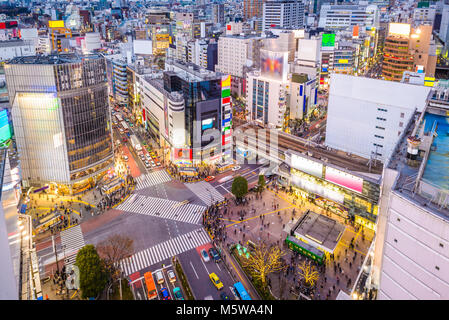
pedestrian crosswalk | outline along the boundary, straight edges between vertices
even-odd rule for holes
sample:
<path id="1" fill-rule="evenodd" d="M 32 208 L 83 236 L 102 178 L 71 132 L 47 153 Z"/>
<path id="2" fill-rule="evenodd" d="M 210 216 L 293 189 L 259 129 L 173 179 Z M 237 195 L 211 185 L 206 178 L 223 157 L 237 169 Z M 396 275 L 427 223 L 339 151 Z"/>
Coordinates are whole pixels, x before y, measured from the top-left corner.
<path id="1" fill-rule="evenodd" d="M 150 187 L 159 184 L 171 181 L 171 178 L 169 174 L 164 170 L 160 170 L 158 171 L 154 171 L 150 173 L 146 174 L 144 174 L 136 178 L 135 177 L 136 183 L 136 190 L 138 190 Z"/>
<path id="2" fill-rule="evenodd" d="M 158 244 L 142 251 L 140 251 L 128 258 L 123 259 L 120 263 L 121 270 L 123 271 L 126 276 L 162 261 L 210 242 L 210 238 L 206 233 L 204 229 L 198 229 Z"/>
<path id="3" fill-rule="evenodd" d="M 197 196 L 208 206 L 209 206 L 216 203 L 217 202 L 221 202 L 225 200 L 224 196 L 219 193 L 210 183 L 203 181 L 199 181 L 201 182 L 191 183 L 185 183 L 185 186 L 189 189 Z"/>
<path id="4" fill-rule="evenodd" d="M 201 224 L 202 215 L 206 208 L 205 206 L 190 204 L 181 204 L 181 202 L 159 198 L 149 197 L 137 194 L 133 194 L 133 195 L 123 202 L 123 203 L 116 207 L 116 209 L 128 212 L 154 216 L 167 219 L 195 224 Z"/>
<path id="5" fill-rule="evenodd" d="M 76 255 L 79 249 L 81 249 L 85 244 L 83 235 L 81 229 L 79 225 L 67 229 L 60 232 L 61 242 L 62 247 L 63 251 L 67 255 L 65 259 L 65 264 L 70 265 L 74 264 L 76 260 Z"/>

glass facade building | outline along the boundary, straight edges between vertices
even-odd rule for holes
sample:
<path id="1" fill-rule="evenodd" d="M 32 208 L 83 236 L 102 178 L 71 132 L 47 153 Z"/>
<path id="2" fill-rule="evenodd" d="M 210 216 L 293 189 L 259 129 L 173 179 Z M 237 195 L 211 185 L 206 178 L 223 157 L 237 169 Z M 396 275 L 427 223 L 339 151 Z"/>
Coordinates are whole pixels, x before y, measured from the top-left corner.
<path id="1" fill-rule="evenodd" d="M 68 54 L 17 58 L 10 61 L 5 68 L 17 144 L 21 158 L 23 182 L 24 186 L 39 185 L 54 182 L 66 191 L 73 192 L 95 185 L 97 176 L 108 169 L 113 163 L 113 152 L 105 58 L 98 55 L 83 55 Z"/>

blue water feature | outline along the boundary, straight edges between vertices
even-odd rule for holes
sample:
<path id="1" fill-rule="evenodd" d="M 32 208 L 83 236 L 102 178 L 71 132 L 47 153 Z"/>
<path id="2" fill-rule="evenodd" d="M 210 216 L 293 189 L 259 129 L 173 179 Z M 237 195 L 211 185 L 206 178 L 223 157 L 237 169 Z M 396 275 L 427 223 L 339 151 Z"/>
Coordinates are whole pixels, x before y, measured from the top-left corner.
<path id="1" fill-rule="evenodd" d="M 430 114 L 426 114 L 425 117 L 426 122 L 424 127 L 425 132 L 431 131 L 436 120 L 437 123 L 437 129 L 436 131 L 438 136 L 434 139 L 434 143 L 436 146 L 436 150 L 430 152 L 428 160 L 423 175 L 423 179 L 443 189 L 449 190 L 449 116 L 443 116 Z"/>

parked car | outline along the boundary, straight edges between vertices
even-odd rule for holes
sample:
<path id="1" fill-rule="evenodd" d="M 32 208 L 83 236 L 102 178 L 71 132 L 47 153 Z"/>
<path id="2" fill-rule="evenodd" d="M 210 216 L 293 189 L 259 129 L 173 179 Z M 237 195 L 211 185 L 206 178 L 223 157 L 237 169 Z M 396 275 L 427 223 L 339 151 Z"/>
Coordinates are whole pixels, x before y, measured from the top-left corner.
<path id="1" fill-rule="evenodd" d="M 219 278 L 215 273 L 211 273 L 210 275 L 209 273 L 209 277 L 212 282 L 217 289 L 220 290 L 223 288 L 223 285 Z"/>
<path id="2" fill-rule="evenodd" d="M 173 289 L 173 293 L 176 300 L 184 300 L 181 290 L 179 287 L 176 287 Z"/>
<path id="3" fill-rule="evenodd" d="M 166 287 L 162 288 L 160 291 L 162 300 L 171 300 L 170 294 L 169 293 Z"/>
<path id="4" fill-rule="evenodd" d="M 174 270 L 168 270 L 167 273 L 170 283 L 171 281 L 172 283 L 176 281 L 176 276 L 174 272 L 172 271 Z"/>
<path id="5" fill-rule="evenodd" d="M 158 271 L 156 272 L 155 273 L 156 282 L 159 284 L 165 283 L 164 282 L 164 278 L 163 276 L 162 271 Z"/>
<path id="6" fill-rule="evenodd" d="M 209 262 L 210 260 L 210 258 L 208 254 L 205 249 L 202 249 L 201 251 L 201 255 L 204 261 L 205 262 Z"/>
<path id="7" fill-rule="evenodd" d="M 213 259 L 216 263 L 217 262 L 221 261 L 221 258 L 216 249 L 212 248 L 209 249 L 209 254 Z"/>

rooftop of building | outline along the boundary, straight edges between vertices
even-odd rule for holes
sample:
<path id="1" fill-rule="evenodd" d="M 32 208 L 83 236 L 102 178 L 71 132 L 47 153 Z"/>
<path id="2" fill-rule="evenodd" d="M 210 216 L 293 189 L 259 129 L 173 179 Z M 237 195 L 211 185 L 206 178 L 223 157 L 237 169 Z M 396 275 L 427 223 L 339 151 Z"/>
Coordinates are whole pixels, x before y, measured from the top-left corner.
<path id="1" fill-rule="evenodd" d="M 10 40 L 0 41 L 0 47 L 15 47 L 20 46 L 28 43 L 27 42 L 27 41 L 22 40 L 18 39 L 14 39 L 16 40 Z"/>
<path id="2" fill-rule="evenodd" d="M 165 63 L 166 65 L 166 72 L 174 72 L 178 76 L 183 79 L 189 82 L 196 82 L 221 79 L 226 74 L 218 72 L 215 72 L 202 68 L 195 64 L 178 60 L 167 58 Z"/>
<path id="3" fill-rule="evenodd" d="M 345 226 L 330 218 L 324 215 L 318 214 L 309 210 L 300 218 L 296 226 L 292 230 L 296 237 L 314 242 L 319 245 L 320 248 L 324 250 L 332 253 L 335 249 L 345 229 Z"/>
<path id="4" fill-rule="evenodd" d="M 417 205 L 445 219 L 449 219 L 449 105 L 447 95 L 440 98 L 433 90 L 429 95 L 428 103 L 423 112 L 416 112 L 398 141 L 395 149 L 386 165 L 387 168 L 398 171 L 398 176 L 392 189 Z M 415 160 L 409 160 L 408 155 L 408 150 L 413 143 L 417 144 L 419 152 Z"/>
<path id="5" fill-rule="evenodd" d="M 75 53 L 71 53 L 67 54 L 55 54 L 47 55 L 25 56 L 17 57 L 10 60 L 8 64 L 42 64 L 42 65 L 46 64 L 50 65 L 82 62 L 86 60 L 93 59 L 99 59 L 104 57 L 99 54 L 94 54 L 82 55 Z"/>

